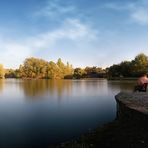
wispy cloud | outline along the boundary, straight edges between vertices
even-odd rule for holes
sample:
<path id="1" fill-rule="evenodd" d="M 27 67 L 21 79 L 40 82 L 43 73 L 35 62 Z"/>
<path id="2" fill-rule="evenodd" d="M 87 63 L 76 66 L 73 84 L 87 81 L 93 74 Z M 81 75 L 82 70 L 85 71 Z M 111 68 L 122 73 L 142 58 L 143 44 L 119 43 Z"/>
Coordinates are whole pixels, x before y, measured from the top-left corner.
<path id="1" fill-rule="evenodd" d="M 64 16 L 68 17 L 69 15 L 71 16 L 75 14 L 78 10 L 75 6 L 68 3 L 69 2 L 65 3 L 61 3 L 63 2 L 59 0 L 48 0 L 46 6 L 42 8 L 42 9 L 35 13 L 37 16 L 44 17 L 42 16 L 47 17 L 51 19 L 55 19 L 53 20 L 59 19 L 59 18 Z"/>
<path id="2" fill-rule="evenodd" d="M 142 25 L 147 25 L 148 23 L 148 1 L 146 0 L 142 0 L 138 1 L 131 1 L 124 3 L 119 3 L 113 2 L 105 4 L 105 6 L 107 9 L 111 9 L 117 11 L 123 12 L 124 13 L 128 13 L 129 19 L 132 22 Z"/>
<path id="3" fill-rule="evenodd" d="M 83 24 L 80 20 L 74 19 L 68 19 L 64 21 L 63 25 L 55 30 L 51 31 L 50 30 L 41 34 L 31 37 L 29 37 L 25 39 L 21 42 L 17 42 L 12 40 L 5 40 L 5 41 L 0 39 L 1 44 L 0 49 L 2 52 L 0 53 L 0 57 L 1 61 L 5 64 L 6 67 L 17 67 L 22 63 L 25 58 L 30 56 L 34 56 L 37 55 L 35 54 L 39 52 L 42 54 L 39 56 L 47 57 L 47 55 L 41 55 L 48 52 L 50 53 L 54 53 L 54 51 L 57 46 L 57 45 L 62 48 L 64 43 L 65 45 L 69 43 L 66 42 L 71 42 L 79 47 L 82 47 L 79 50 L 85 49 L 90 42 L 98 39 L 97 35 L 98 33 L 89 26 L 85 24 Z M 50 60 L 50 54 L 47 59 Z M 72 46 L 69 50 L 73 50 Z M 58 58 L 60 57 L 56 57 L 56 59 Z"/>
<path id="4" fill-rule="evenodd" d="M 66 19 L 63 24 L 58 28 L 52 31 L 48 31 L 44 33 L 38 35 L 34 37 L 29 38 L 27 41 L 27 45 L 29 45 L 33 48 L 42 48 L 47 47 L 52 45 L 57 44 L 58 41 L 61 40 L 65 39 L 70 40 L 74 42 L 79 42 L 77 41 L 86 40 L 84 41 L 88 42 L 92 40 L 95 40 L 97 37 L 98 32 L 94 30 L 89 26 L 85 24 L 83 24 L 80 20 L 76 19 Z"/>
<path id="5" fill-rule="evenodd" d="M 145 7 L 137 7 L 139 8 L 135 7 L 132 12 L 130 16 L 133 20 L 134 21 L 138 23 L 139 24 L 143 25 L 147 25 L 148 23 L 148 9 Z M 148 8 L 148 5 L 147 6 Z"/>
<path id="6" fill-rule="evenodd" d="M 16 42 L 14 41 L 7 40 L 3 41 L 0 41 L 1 46 L 0 47 L 0 51 L 4 51 L 2 52 L 0 52 L 0 63 L 4 64 L 5 67 L 12 67 L 10 68 L 18 67 L 18 66 L 20 63 L 21 62 L 27 57 L 30 55 L 31 55 L 31 50 L 26 46 L 25 46 L 22 44 Z"/>
<path id="7" fill-rule="evenodd" d="M 148 46 L 147 42 L 147 31 L 144 26 L 143 29 L 140 25 L 148 25 L 148 9 L 147 11 L 148 4 L 148 0 L 138 0 L 120 1 L 112 0 L 110 3 L 102 1 L 92 1 L 86 0 L 80 2 L 73 0 L 46 0 L 40 3 L 42 8 L 39 8 L 39 4 L 36 3 L 38 10 L 34 9 L 29 13 L 29 17 L 30 16 L 28 21 L 22 25 L 22 23 L 18 23 L 15 29 L 18 30 L 21 25 L 23 26 L 19 34 L 18 36 L 16 32 L 12 27 L 13 32 L 8 31 L 1 31 L 0 46 L 0 63 L 3 63 L 5 67 L 18 67 L 23 61 L 27 57 L 33 56 L 46 59 L 47 60 L 57 60 L 59 57 L 71 63 L 75 66 L 86 66 L 97 65 L 104 66 L 112 64 L 122 60 L 126 59 L 130 53 L 131 57 L 137 54 L 139 50 L 143 48 L 143 51 L 147 53 L 146 47 Z M 23 16 L 19 21 L 25 20 Z M 29 27 L 31 31 L 27 32 Z M 45 1 L 48 3 L 45 5 Z M 7 30 L 10 27 L 6 27 Z M 135 36 L 136 33 L 139 36 Z M 14 38 L 14 33 L 16 35 Z M 105 10 L 109 10 L 109 12 Z M 112 18 L 109 16 L 113 16 Z M 119 24 L 118 19 L 120 22 Z"/>

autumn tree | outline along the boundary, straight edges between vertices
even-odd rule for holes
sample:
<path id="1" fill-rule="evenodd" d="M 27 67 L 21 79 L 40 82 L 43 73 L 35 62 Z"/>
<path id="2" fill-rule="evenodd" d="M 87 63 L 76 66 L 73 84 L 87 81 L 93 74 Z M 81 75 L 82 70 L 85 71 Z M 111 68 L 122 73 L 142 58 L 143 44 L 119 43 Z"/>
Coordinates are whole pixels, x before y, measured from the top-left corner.
<path id="1" fill-rule="evenodd" d="M 0 64 L 0 79 L 4 78 L 4 76 L 5 72 L 2 64 Z"/>
<path id="2" fill-rule="evenodd" d="M 70 63 L 68 61 L 67 64 L 65 67 L 65 71 L 64 78 L 69 78 L 67 79 L 71 78 L 69 79 L 73 78 L 74 71 L 72 65 L 68 64 Z"/>
<path id="3" fill-rule="evenodd" d="M 24 62 L 22 66 L 21 64 L 17 72 L 17 76 L 23 78 L 32 78 L 45 79 L 43 78 L 50 79 L 61 79 L 65 78 L 66 75 L 72 75 L 73 73 L 73 69 L 71 65 L 65 65 L 62 61 L 61 59 L 58 59 L 57 63 L 55 63 L 52 61 L 49 62 L 42 59 L 35 58 L 31 57 L 32 58 L 27 58 Z"/>
<path id="4" fill-rule="evenodd" d="M 49 62 L 47 62 L 44 60 L 31 57 L 32 58 L 27 58 L 24 63 L 23 66 L 20 67 L 20 73 L 22 74 L 19 74 L 23 77 L 30 78 L 45 78 L 46 76 L 46 71 L 48 63 Z"/>

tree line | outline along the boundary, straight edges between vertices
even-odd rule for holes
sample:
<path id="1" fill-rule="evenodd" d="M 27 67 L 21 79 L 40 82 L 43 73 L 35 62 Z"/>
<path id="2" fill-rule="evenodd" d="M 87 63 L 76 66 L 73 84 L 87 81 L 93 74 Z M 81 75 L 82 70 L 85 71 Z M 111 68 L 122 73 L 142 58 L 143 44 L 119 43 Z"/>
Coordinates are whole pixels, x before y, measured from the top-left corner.
<path id="1" fill-rule="evenodd" d="M 60 58 L 56 61 L 58 62 L 49 61 L 49 62 L 42 59 L 34 58 L 35 57 L 27 58 L 25 59 L 24 64 L 20 65 L 18 69 L 4 69 L 3 65 L 0 64 L 0 78 L 22 78 L 49 79 L 67 79 L 94 78 L 106 78 L 125 77 L 138 77 L 143 73 L 144 73 L 148 74 L 148 56 L 143 53 L 139 53 L 133 60 L 129 61 L 122 61 L 121 63 L 113 65 L 104 69 L 100 67 L 92 66 L 94 67 L 87 67 L 83 68 L 77 67 L 79 68 L 73 68 L 73 66 L 67 62 L 66 65 Z"/>
<path id="2" fill-rule="evenodd" d="M 32 58 L 26 58 L 22 66 L 21 64 L 18 69 L 6 69 L 5 72 L 6 73 L 2 72 L 3 74 L 2 79 L 3 77 L 8 78 L 26 78 L 45 79 L 71 79 L 75 78 L 76 79 L 85 78 L 98 77 L 102 77 L 105 75 L 105 71 L 101 68 L 95 67 L 87 67 L 83 69 L 81 68 L 76 68 L 74 69 L 72 65 L 67 62 L 66 64 L 59 58 L 57 62 L 56 63 L 52 61 L 49 62 L 42 59 L 35 58 L 31 57 Z"/>
<path id="3" fill-rule="evenodd" d="M 58 61 L 56 63 L 52 61 L 49 61 L 49 62 L 42 59 L 39 59 L 37 58 L 36 58 L 33 57 L 25 59 L 24 64 L 19 66 L 19 69 L 14 70 L 12 69 L 6 69 L 5 74 L 5 78 L 28 78 L 45 79 L 62 79 L 67 77 L 68 78 L 72 77 L 73 73 L 73 69 L 72 65 L 71 65 L 67 62 L 65 65 L 59 57 Z"/>
<path id="4" fill-rule="evenodd" d="M 107 74 L 107 75 L 109 78 L 120 77 L 138 77 L 142 75 L 143 74 L 148 74 L 148 56 L 143 53 L 141 53 L 137 55 L 133 60 L 129 61 L 122 61 L 121 63 L 117 64 L 115 64 L 111 66 L 108 68 L 106 68 Z"/>

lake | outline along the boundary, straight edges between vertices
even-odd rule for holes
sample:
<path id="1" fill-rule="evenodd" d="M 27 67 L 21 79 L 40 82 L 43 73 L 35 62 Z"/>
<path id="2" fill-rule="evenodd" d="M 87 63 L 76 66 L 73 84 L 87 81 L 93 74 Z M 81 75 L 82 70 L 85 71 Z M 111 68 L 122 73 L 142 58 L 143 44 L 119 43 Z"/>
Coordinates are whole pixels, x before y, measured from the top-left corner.
<path id="1" fill-rule="evenodd" d="M 0 80 L 0 148 L 10 148 L 8 147 L 20 148 L 27 147 L 25 148 L 36 147 L 43 148 L 48 145 L 52 143 L 62 142 L 89 132 L 90 131 L 104 124 L 114 120 L 116 116 L 116 104 L 114 96 L 121 91 L 132 91 L 135 84 L 135 81 L 108 81 L 105 79 L 72 80 L 27 80 L 9 79 L 4 80 Z"/>

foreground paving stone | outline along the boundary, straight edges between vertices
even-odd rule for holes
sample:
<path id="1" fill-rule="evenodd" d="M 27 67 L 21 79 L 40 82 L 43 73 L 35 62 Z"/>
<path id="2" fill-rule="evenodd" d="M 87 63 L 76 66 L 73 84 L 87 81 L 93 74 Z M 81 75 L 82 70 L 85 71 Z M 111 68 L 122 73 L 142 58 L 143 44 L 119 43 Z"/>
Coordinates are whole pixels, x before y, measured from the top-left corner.
<path id="1" fill-rule="evenodd" d="M 133 121 L 134 119 L 136 123 L 138 121 L 142 122 L 142 120 L 148 120 L 148 92 L 142 92 L 130 93 L 120 92 L 120 93 L 115 96 L 115 97 L 117 104 L 117 118 L 123 120 L 130 120 L 130 122 L 135 122 Z"/>

